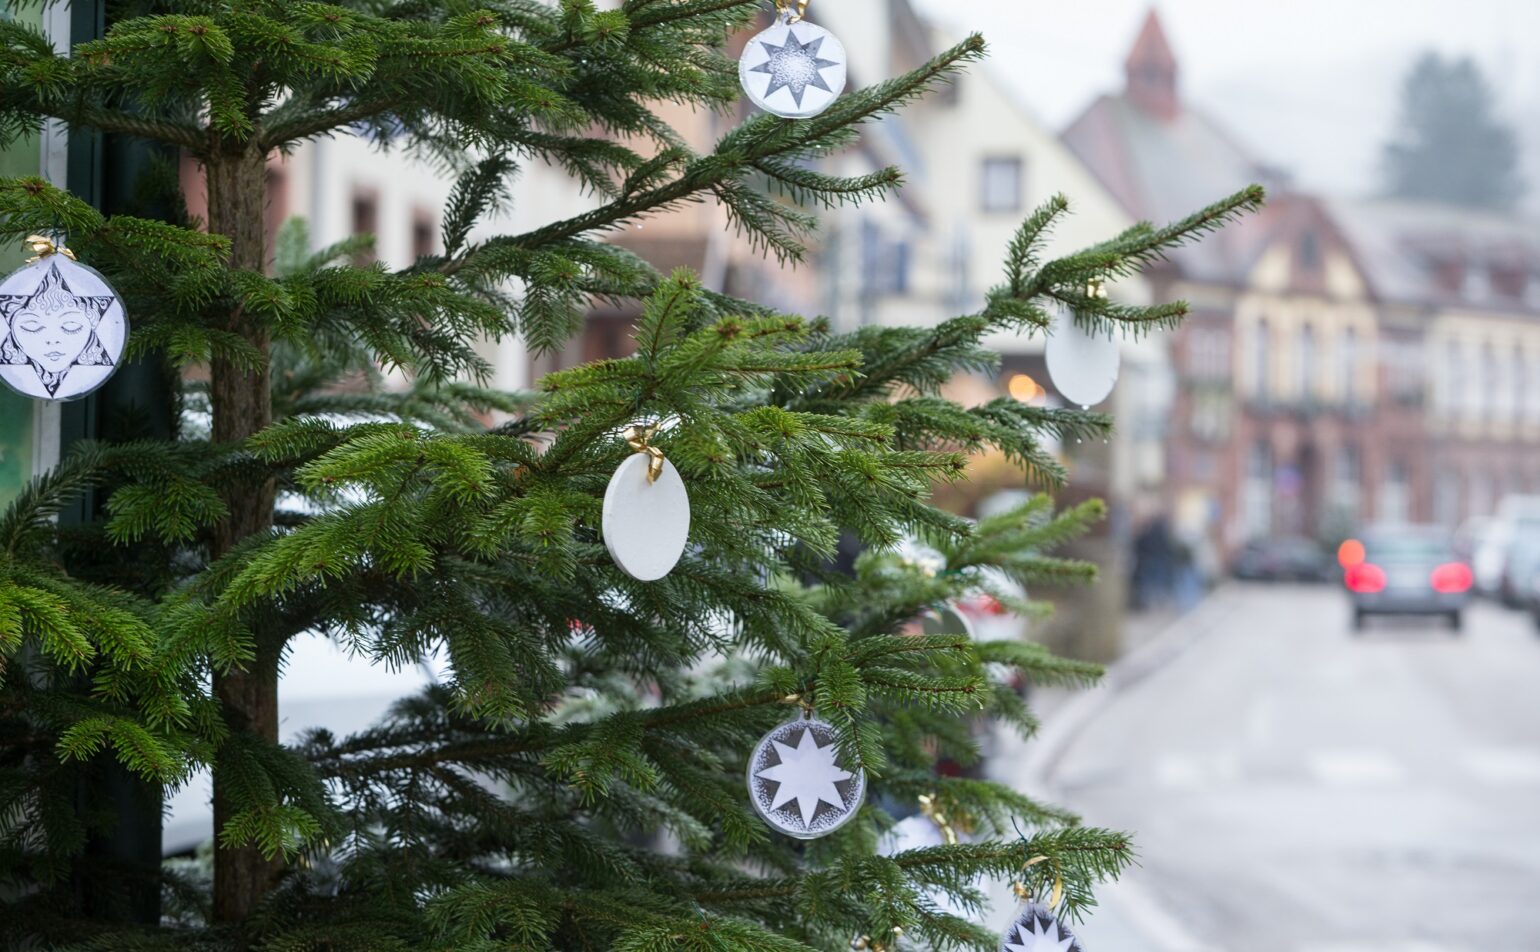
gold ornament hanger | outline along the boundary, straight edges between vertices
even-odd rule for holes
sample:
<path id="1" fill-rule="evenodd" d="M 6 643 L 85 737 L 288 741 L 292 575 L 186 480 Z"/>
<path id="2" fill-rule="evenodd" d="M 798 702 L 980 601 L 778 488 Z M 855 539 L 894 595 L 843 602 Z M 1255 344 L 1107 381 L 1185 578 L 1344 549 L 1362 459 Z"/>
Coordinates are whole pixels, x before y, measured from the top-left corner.
<path id="1" fill-rule="evenodd" d="M 635 452 L 646 453 L 649 457 L 647 472 L 648 484 L 655 483 L 663 471 L 664 455 L 660 449 L 651 445 L 650 440 L 656 435 L 659 425 L 655 423 L 644 429 L 634 425 L 626 427 L 623 435 L 628 444 Z"/>
<path id="2" fill-rule="evenodd" d="M 811 0 L 776 0 L 776 7 L 780 15 L 788 24 L 800 22 L 804 18 L 806 10 Z"/>
<path id="3" fill-rule="evenodd" d="M 73 261 L 78 260 L 73 252 L 68 248 L 56 243 L 50 238 L 45 236 L 34 234 L 24 239 L 24 244 L 33 252 L 33 256 L 25 260 L 28 265 L 55 254 L 61 254 Z"/>

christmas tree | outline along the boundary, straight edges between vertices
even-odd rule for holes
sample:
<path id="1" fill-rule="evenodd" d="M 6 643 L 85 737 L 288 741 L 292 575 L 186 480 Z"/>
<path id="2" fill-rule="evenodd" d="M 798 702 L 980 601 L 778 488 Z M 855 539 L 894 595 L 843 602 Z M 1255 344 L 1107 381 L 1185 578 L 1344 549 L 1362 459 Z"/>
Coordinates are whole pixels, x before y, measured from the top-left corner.
<path id="1" fill-rule="evenodd" d="M 962 478 L 969 452 L 996 447 L 1046 491 L 1065 476 L 1049 439 L 1104 434 L 1107 417 L 1003 399 L 966 409 L 937 395 L 950 376 L 995 366 L 980 339 L 1001 329 L 1041 334 L 1059 308 L 1086 326 L 1138 330 L 1179 321 L 1183 304 L 1134 307 L 1106 298 L 1100 287 L 1260 203 L 1251 189 L 1168 226 L 1141 225 L 1075 255 L 1044 261 L 1041 242 L 1068 205 L 1056 198 L 1023 222 L 984 310 L 922 327 L 866 327 L 851 333 L 718 294 L 687 272 L 664 275 L 602 238 L 607 230 L 690 202 L 715 201 L 768 253 L 793 267 L 822 207 L 878 199 L 901 186 L 896 168 L 852 179 L 824 173 L 819 160 L 984 53 L 974 36 L 912 72 L 847 93 L 813 119 L 752 116 L 698 155 L 652 111 L 666 100 L 726 111 L 741 95 L 723 39 L 761 14 L 762 0 L 630 0 L 602 11 L 590 0 L 343 0 L 161 0 L 114 4 L 106 35 L 60 55 L 31 27 L 0 21 L 0 140 L 12 140 L 50 118 L 191 153 L 207 177 L 208 221 L 106 215 L 36 178 L 0 180 L 0 239 L 52 232 L 111 280 L 135 318 L 128 351 L 177 371 L 178 435 L 79 445 L 0 519 L 0 861 L 7 942 L 95 948 L 406 948 L 828 949 L 851 943 L 992 947 L 998 940 L 974 921 L 984 875 L 1061 884 L 1060 911 L 1075 915 L 1131 858 L 1129 842 L 993 782 L 936 775 L 937 759 L 976 760 L 972 721 L 985 716 L 1033 729 L 1011 673 L 1040 682 L 1084 682 L 1097 672 L 1026 642 L 903 633 L 921 612 L 981 589 L 1025 611 L 1005 584 L 1090 579 L 1093 568 L 1050 553 L 1101 515 L 1096 504 L 1055 512 L 1049 495 L 975 524 L 926 503 L 932 483 Z M 263 228 L 266 157 L 314 137 L 351 132 L 438 158 L 459 177 L 443 219 L 444 250 L 401 271 L 349 265 L 350 246 L 268 261 Z M 114 763 L 153 787 L 175 787 L 201 764 L 214 775 L 212 879 L 166 869 L 160 923 L 115 922 L 99 898 L 128 887 L 124 873 L 82 861 L 84 843 L 111 833 L 111 817 L 75 808 L 79 788 Z M 287 643 L 320 631 L 383 666 L 442 652 L 453 675 L 359 735 L 279 744 L 277 690 Z M 805 708 L 832 727 L 841 761 L 866 779 L 866 806 L 836 833 L 806 842 L 772 832 L 749 808 L 745 762 L 763 734 Z M 644 583 L 619 570 L 603 544 L 601 500 L 611 473 L 643 444 L 681 474 L 692 512 L 687 553 L 664 579 Z M 537 350 L 565 342 L 594 299 L 644 299 L 634 355 L 550 374 L 528 395 L 486 390 L 477 341 L 520 333 Z M 593 210 L 518 234 L 471 241 L 521 162 L 554 162 L 599 198 Z M 923 798 L 939 825 L 970 831 L 964 842 L 882 855 L 891 809 Z M 96 521 L 61 527 L 52 517 L 88 488 L 104 501 Z M 842 535 L 866 547 L 849 573 L 830 560 Z M 914 538 L 936 550 L 939 565 L 901 558 L 894 546 Z"/>

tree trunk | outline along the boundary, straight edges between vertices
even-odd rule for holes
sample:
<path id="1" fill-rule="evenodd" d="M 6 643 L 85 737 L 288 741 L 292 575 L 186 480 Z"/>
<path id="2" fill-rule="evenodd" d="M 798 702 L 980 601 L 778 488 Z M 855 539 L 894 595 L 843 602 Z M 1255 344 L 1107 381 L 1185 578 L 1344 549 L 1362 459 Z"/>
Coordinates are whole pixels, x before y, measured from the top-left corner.
<path id="1" fill-rule="evenodd" d="M 253 149 L 212 155 L 206 163 L 209 231 L 231 239 L 231 267 L 258 272 L 264 268 L 265 156 Z M 245 371 L 227 359 L 215 357 L 211 365 L 212 437 L 219 444 L 239 443 L 271 423 L 270 379 L 266 359 L 270 352 L 270 335 L 237 306 L 229 317 L 228 328 L 242 336 L 263 353 L 264 363 L 259 370 Z M 243 919 L 275 884 L 282 870 L 281 861 L 265 859 L 254 846 L 224 847 L 216 839 L 233 812 L 217 765 L 214 774 L 213 818 L 216 837 L 213 908 L 216 921 L 229 922 Z M 262 631 L 257 631 L 256 659 L 247 669 L 215 674 L 213 684 L 231 730 L 249 732 L 268 742 L 277 742 L 278 709 L 277 698 L 279 645 L 265 643 Z M 270 479 L 258 484 L 235 484 L 224 493 L 230 515 L 215 528 L 212 557 L 221 557 L 248 535 L 267 532 L 272 526 L 276 484 Z"/>

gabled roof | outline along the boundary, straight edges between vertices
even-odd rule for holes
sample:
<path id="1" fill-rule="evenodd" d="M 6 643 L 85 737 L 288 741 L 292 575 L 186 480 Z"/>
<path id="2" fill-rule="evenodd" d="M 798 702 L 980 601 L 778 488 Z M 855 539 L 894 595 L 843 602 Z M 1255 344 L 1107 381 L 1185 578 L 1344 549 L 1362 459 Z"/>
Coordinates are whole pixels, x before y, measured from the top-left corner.
<path id="1" fill-rule="evenodd" d="M 1065 142 L 1133 217 L 1162 224 L 1188 215 L 1254 182 L 1272 185 L 1278 176 L 1251 156 L 1226 129 L 1179 99 L 1176 87 L 1177 61 L 1156 13 L 1149 12 L 1125 62 L 1125 88 L 1120 94 L 1099 96 L 1061 135 Z M 1229 240 L 1224 231 L 1179 249 L 1170 257 L 1185 274 L 1202 281 L 1239 282 L 1243 264 L 1227 245 Z"/>
<path id="2" fill-rule="evenodd" d="M 1202 113 L 1185 106 L 1170 120 L 1150 113 L 1124 95 L 1102 95 L 1063 134 L 1062 138 L 1133 217 L 1162 224 L 1185 216 L 1245 186 L 1275 178 L 1227 133 Z M 1193 278 L 1218 281 L 1236 278 L 1234 263 L 1227 255 L 1221 233 L 1180 248 L 1171 258 Z"/>
<path id="3" fill-rule="evenodd" d="M 1348 243 L 1375 296 L 1384 301 L 1418 305 L 1455 304 L 1540 314 L 1540 224 L 1488 211 L 1427 202 L 1390 199 L 1357 200 L 1329 199 L 1323 204 Z M 1523 275 L 1522 286 L 1504 291 L 1489 279 L 1495 269 Z M 1446 268 L 1481 279 L 1448 281 Z"/>

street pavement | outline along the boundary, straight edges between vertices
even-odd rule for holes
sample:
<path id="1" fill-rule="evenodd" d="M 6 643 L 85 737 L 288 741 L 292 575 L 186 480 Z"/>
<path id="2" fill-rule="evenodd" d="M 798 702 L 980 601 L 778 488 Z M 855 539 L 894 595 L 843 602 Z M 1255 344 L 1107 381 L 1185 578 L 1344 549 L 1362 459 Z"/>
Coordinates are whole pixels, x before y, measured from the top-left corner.
<path id="1" fill-rule="evenodd" d="M 1079 812 L 1088 824 L 1135 831 L 1140 867 L 1098 894 L 1102 906 L 1077 929 L 1088 952 L 1532 952 L 1540 951 L 1540 638 L 1528 616 L 1482 602 L 1469 607 L 1464 632 L 1456 635 L 1437 620 L 1375 619 L 1367 632 L 1353 634 L 1345 596 L 1333 586 L 1228 585 L 1163 638 L 1178 646 L 1087 704 L 1059 706 L 1044 721 L 1049 752 L 1002 749 L 996 759 L 998 776 Z"/>

